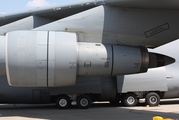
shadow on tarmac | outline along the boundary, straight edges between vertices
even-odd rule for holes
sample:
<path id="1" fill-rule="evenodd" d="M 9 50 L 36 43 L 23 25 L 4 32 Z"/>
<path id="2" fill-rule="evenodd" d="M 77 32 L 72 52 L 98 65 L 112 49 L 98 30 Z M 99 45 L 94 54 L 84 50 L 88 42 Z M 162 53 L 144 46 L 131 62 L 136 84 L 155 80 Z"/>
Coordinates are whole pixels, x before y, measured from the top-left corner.
<path id="1" fill-rule="evenodd" d="M 162 105 L 166 105 L 179 104 L 179 100 L 177 99 L 178 100 L 172 99 L 174 100 L 170 99 L 172 100 L 162 101 L 159 103 Z"/>
<path id="2" fill-rule="evenodd" d="M 30 119 L 34 119 L 63 120 L 114 120 L 151 120 L 155 116 L 161 116 L 165 118 L 179 119 L 179 114 L 173 112 L 169 112 L 167 113 L 144 110 L 140 110 L 137 108 L 145 107 L 145 104 L 141 104 L 137 106 L 133 107 L 136 109 L 130 109 L 127 107 L 125 107 L 120 104 L 116 106 L 112 105 L 109 103 L 95 103 L 88 109 L 78 109 L 77 106 L 72 106 L 68 109 L 62 110 L 57 109 L 55 105 L 56 104 L 20 104 L 15 106 L 12 104 L 1 104 L 0 107 L 0 119 L 6 119 L 10 117 L 10 118 L 14 119 L 14 117 L 22 117 L 22 119 L 26 119 L 26 118 Z M 177 105 L 178 107 L 179 100 L 173 100 L 171 101 L 163 101 L 162 100 L 161 105 Z M 152 110 L 152 107 L 148 108 Z M 160 110 L 160 107 L 156 108 Z"/>

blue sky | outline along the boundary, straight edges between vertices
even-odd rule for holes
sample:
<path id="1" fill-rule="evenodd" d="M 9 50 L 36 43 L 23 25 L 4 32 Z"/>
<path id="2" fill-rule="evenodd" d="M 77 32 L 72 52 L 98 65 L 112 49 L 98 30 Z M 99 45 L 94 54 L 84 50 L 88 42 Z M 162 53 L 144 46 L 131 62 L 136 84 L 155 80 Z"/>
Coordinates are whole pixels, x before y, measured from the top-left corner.
<path id="1" fill-rule="evenodd" d="M 48 5 L 59 4 L 73 2 L 78 1 L 80 0 L 0 0 L 0 12 L 4 13 L 8 13 L 20 11 L 25 10 L 31 9 L 37 7 L 47 6 Z"/>

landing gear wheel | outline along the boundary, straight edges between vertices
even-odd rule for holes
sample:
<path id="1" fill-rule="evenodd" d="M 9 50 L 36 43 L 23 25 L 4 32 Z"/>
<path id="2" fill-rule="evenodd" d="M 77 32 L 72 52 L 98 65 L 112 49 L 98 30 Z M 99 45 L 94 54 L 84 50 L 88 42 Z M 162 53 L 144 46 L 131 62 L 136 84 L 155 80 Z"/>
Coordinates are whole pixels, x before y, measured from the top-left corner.
<path id="1" fill-rule="evenodd" d="M 160 98 L 158 94 L 154 92 L 151 92 L 147 94 L 145 98 L 146 104 L 152 106 L 157 106 L 160 102 Z"/>
<path id="2" fill-rule="evenodd" d="M 134 93 L 128 93 L 124 95 L 121 102 L 122 102 L 123 105 L 128 106 L 133 106 L 137 105 L 138 101 L 139 101 L 137 97 Z"/>
<path id="3" fill-rule="evenodd" d="M 77 100 L 77 106 L 81 109 L 88 109 L 91 105 L 91 98 L 87 95 L 82 95 L 78 97 Z"/>
<path id="4" fill-rule="evenodd" d="M 69 97 L 64 95 L 63 96 L 59 96 L 56 101 L 56 106 L 60 109 L 67 109 L 69 107 L 70 103 Z"/>

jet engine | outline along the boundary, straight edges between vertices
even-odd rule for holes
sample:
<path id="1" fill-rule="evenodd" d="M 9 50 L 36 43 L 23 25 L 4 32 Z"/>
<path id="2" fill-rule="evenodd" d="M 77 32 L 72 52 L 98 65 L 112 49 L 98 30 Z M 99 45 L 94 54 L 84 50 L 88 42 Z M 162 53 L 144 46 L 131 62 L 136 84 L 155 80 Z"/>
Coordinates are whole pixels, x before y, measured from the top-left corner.
<path id="1" fill-rule="evenodd" d="M 85 76 L 112 76 L 130 74 L 146 72 L 150 67 L 157 67 L 162 66 L 173 63 L 175 60 L 172 58 L 162 55 L 153 53 L 149 53 L 145 47 L 123 46 L 98 43 L 79 42 L 75 33 L 60 32 L 46 31 L 15 31 L 7 34 L 6 37 L 5 60 L 6 70 L 6 74 L 8 79 L 8 83 L 12 86 L 31 87 L 51 87 L 68 86 L 75 85 L 76 81 L 76 77 Z"/>

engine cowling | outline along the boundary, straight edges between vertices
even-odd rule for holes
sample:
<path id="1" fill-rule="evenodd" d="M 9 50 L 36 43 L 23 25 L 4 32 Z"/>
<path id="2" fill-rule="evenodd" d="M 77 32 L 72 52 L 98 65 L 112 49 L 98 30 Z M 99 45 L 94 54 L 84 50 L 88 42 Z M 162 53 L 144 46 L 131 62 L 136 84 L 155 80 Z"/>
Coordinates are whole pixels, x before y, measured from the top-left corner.
<path id="1" fill-rule="evenodd" d="M 157 57 L 152 57 L 145 47 L 122 46 L 116 45 L 106 45 L 99 43 L 93 43 L 77 42 L 77 37 L 75 33 L 57 32 L 49 31 L 15 31 L 7 34 L 6 49 L 6 70 L 8 79 L 8 83 L 12 86 L 31 87 L 54 87 L 75 85 L 77 76 L 114 76 L 119 75 L 139 73 L 146 72 L 150 66 L 155 67 L 155 64 L 151 63 L 157 63 Z"/>
<path id="2" fill-rule="evenodd" d="M 148 68 L 149 64 L 149 55 L 147 49 L 143 47 L 120 46 L 118 45 L 105 45 L 97 43 L 78 43 L 78 64 L 77 75 L 80 76 L 112 76 L 128 74 L 146 72 Z"/>

